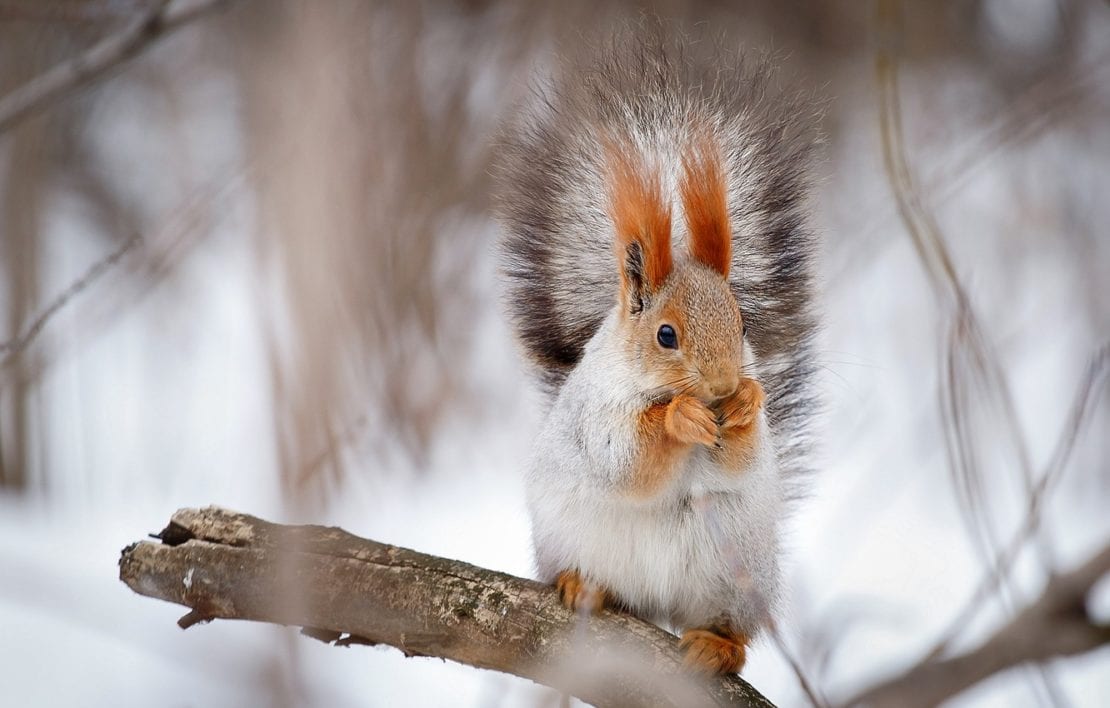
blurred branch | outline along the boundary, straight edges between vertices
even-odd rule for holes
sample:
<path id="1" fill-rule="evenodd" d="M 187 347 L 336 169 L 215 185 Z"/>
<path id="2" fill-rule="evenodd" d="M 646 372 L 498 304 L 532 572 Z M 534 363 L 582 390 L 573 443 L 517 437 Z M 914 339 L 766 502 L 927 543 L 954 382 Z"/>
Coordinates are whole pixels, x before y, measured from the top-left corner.
<path id="1" fill-rule="evenodd" d="M 1098 84 L 1106 74 L 1110 53 L 1108 48 L 1080 66 L 1066 64 L 1024 89 L 1012 102 L 1008 103 L 993 122 L 953 150 L 959 156 L 948 164 L 943 164 L 923 181 L 924 191 L 934 195 L 937 200 L 944 200 L 962 192 L 970 179 L 996 156 L 1023 143 L 1030 143 L 1037 136 L 1047 131 L 1060 121 L 1078 115 L 1086 103 L 1095 100 Z"/>
<path id="2" fill-rule="evenodd" d="M 121 31 L 102 40 L 78 57 L 54 67 L 0 99 L 0 133 L 5 132 L 26 118 L 61 98 L 104 76 L 111 70 L 139 53 L 157 40 L 168 35 L 222 5 L 229 0 L 197 0 L 193 2 L 179 2 L 170 7 L 170 0 L 154 0 L 143 14 Z"/>
<path id="3" fill-rule="evenodd" d="M 1110 60 L 1110 49 L 1079 66 L 1068 65 L 1050 73 L 1022 91 L 998 110 L 996 117 L 981 127 L 970 137 L 951 148 L 956 157 L 946 163 L 936 164 L 923 175 L 921 192 L 929 196 L 933 204 L 941 204 L 964 192 L 969 181 L 991 163 L 992 159 L 1008 150 L 1015 150 L 1023 144 L 1031 144 L 1037 138 L 1066 120 L 1080 114 L 1085 106 L 1095 100 L 1097 93 L 1094 89 L 1106 71 L 1106 65 Z M 860 230 L 862 237 L 855 242 L 854 249 L 874 255 L 875 249 L 884 248 L 890 241 L 875 242 L 874 233 L 886 230 L 890 213 L 885 204 L 876 210 Z M 849 271 L 840 267 L 830 278 L 830 282 L 839 282 L 848 276 Z M 852 272 L 859 266 L 857 258 L 846 258 Z"/>
<path id="4" fill-rule="evenodd" d="M 562 690 L 597 706 L 771 706 L 767 700 L 738 676 L 720 677 L 701 683 L 685 672 L 675 636 L 628 614 L 605 611 L 576 628 L 576 615 L 562 605 L 551 588 L 537 582 L 352 536 L 339 528 L 279 525 L 234 512 L 213 507 L 177 511 L 157 542 L 143 541 L 123 549 L 119 578 L 137 593 L 191 607 L 179 623 L 183 628 L 216 618 L 244 619 L 305 627 L 309 636 L 338 644 L 389 644 L 412 656 L 431 656 L 521 676 Z"/>
<path id="5" fill-rule="evenodd" d="M 78 295 L 102 276 L 128 252 L 142 241 L 141 235 L 135 234 L 114 251 L 95 263 L 79 278 L 68 287 L 43 310 L 23 333 L 5 342 L 0 342 L 0 367 L 25 349 L 43 329 L 50 319 L 74 297 Z"/>
<path id="6" fill-rule="evenodd" d="M 790 667 L 802 691 L 811 705 L 815 708 L 826 708 L 830 705 L 825 697 L 821 695 L 816 687 L 806 674 L 797 658 L 790 652 L 776 625 L 772 622 L 768 633 L 780 654 Z"/>
<path id="7" fill-rule="evenodd" d="M 898 80 L 898 56 L 894 48 L 902 38 L 900 3 L 895 0 L 879 0 L 878 11 L 879 49 L 876 56 L 876 76 L 879 98 L 879 123 L 884 167 L 902 220 L 942 308 L 947 311 L 953 322 L 953 333 L 944 363 L 948 383 L 940 387 L 942 402 L 941 420 L 954 484 L 973 538 L 985 560 L 991 558 L 997 545 L 983 493 L 981 476 L 971 442 L 976 438 L 966 414 L 973 379 L 964 380 L 968 367 L 983 389 L 1001 405 L 1004 423 L 1018 456 L 1019 469 L 1027 488 L 1032 489 L 1031 463 L 1005 376 L 989 349 L 986 338 L 935 218 L 922 199 L 906 155 Z"/>
<path id="8" fill-rule="evenodd" d="M 964 302 L 966 298 L 952 259 L 940 234 L 939 228 L 922 202 L 905 154 L 898 83 L 898 57 L 892 46 L 901 40 L 900 9 L 898 0 L 879 0 L 878 17 L 880 36 L 880 48 L 876 56 L 876 74 L 879 96 L 879 114 L 884 166 L 903 223 L 938 295 L 957 303 Z"/>
<path id="9" fill-rule="evenodd" d="M 133 0 L 129 2 L 89 2 L 85 0 L 54 0 L 49 3 L 43 3 L 39 0 L 0 0 L 0 22 L 24 21 L 54 23 L 84 23 L 118 19 L 141 8 L 143 4 L 142 0 Z"/>
<path id="10" fill-rule="evenodd" d="M 1077 569 L 1050 579 L 1041 597 L 1017 615 L 979 647 L 963 655 L 940 661 L 927 661 L 916 665 L 900 676 L 867 691 L 847 703 L 852 705 L 913 707 L 937 705 L 999 672 L 1027 662 L 1043 662 L 1053 658 L 1085 653 L 1110 643 L 1110 625 L 1100 624 L 1087 613 L 1086 600 L 1093 586 L 1110 572 L 1110 545 L 1107 545 Z"/>
<path id="11" fill-rule="evenodd" d="M 114 281 L 114 287 L 82 308 L 79 316 L 71 318 L 74 327 L 71 339 L 87 344 L 108 332 L 122 314 L 143 300 L 166 281 L 197 246 L 211 236 L 216 225 L 212 216 L 218 214 L 222 220 L 234 211 L 233 201 L 256 174 L 255 165 L 248 164 L 217 176 L 194 190 L 172 209 L 158 216 L 157 225 L 149 234 L 135 233 L 110 253 L 94 263 L 35 316 L 34 320 L 13 338 L 0 343 L 0 372 L 3 384 L 32 382 L 69 352 L 65 347 L 43 346 L 35 347 L 33 359 L 27 356 L 28 349 L 46 330 L 55 316 L 141 245 L 133 260 L 132 269 L 142 277 L 121 277 Z M 21 370 L 15 371 L 16 355 L 21 355 Z"/>
<path id="12" fill-rule="evenodd" d="M 1028 510 L 1020 528 L 992 565 L 991 569 L 963 608 L 954 618 L 925 658 L 931 660 L 941 656 L 959 634 L 974 618 L 980 608 L 998 589 L 999 585 L 1019 556 L 1026 543 L 1036 534 L 1041 522 L 1044 505 L 1049 492 L 1063 474 L 1075 445 L 1093 409 L 1094 397 L 1110 366 L 1110 344 L 1105 344 L 1098 352 L 1089 365 L 1074 402 L 1071 413 L 1046 471 L 1038 482 L 1028 501 Z"/>
<path id="13" fill-rule="evenodd" d="M 998 405 L 1001 425 L 1017 456 L 1017 469 L 1029 498 L 1036 496 L 1031 459 L 1005 372 L 992 351 L 988 338 L 959 275 L 936 218 L 926 204 L 910 166 L 905 145 L 899 88 L 899 57 L 897 49 L 903 38 L 900 0 L 879 0 L 877 7 L 878 48 L 875 67 L 879 101 L 879 119 L 884 166 L 902 220 L 942 308 L 952 320 L 952 333 L 942 366 L 946 381 L 940 385 L 941 419 L 952 482 L 972 539 L 984 563 L 990 563 L 991 581 L 1005 603 L 1013 604 L 1007 576 L 998 565 L 1004 554 L 994 525 L 976 445 L 983 446 L 981 432 L 974 429 L 969 411 L 977 390 L 981 400 Z M 1060 704 L 1055 680 L 1049 668 L 1038 665 L 1036 676 L 1053 704 Z"/>

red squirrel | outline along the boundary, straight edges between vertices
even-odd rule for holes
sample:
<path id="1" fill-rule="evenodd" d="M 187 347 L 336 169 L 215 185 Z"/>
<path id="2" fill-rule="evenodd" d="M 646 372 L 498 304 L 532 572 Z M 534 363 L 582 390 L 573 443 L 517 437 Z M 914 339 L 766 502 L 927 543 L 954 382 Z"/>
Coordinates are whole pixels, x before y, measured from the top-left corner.
<path id="1" fill-rule="evenodd" d="M 718 42 L 693 42 L 664 26 L 625 30 L 592 56 L 564 61 L 558 80 L 537 86 L 533 102 L 507 122 L 499 147 L 497 210 L 504 227 L 499 246 L 511 321 L 544 391 L 546 414 L 525 479 L 539 578 L 555 585 L 567 607 L 597 611 L 607 603 L 681 630 L 687 665 L 704 671 L 727 673 L 741 670 L 749 643 L 773 616 L 780 597 L 780 524 L 806 470 L 807 422 L 814 407 L 811 293 L 812 236 L 805 226 L 804 203 L 817 109 L 806 95 L 777 88 L 769 62 L 740 55 Z"/>

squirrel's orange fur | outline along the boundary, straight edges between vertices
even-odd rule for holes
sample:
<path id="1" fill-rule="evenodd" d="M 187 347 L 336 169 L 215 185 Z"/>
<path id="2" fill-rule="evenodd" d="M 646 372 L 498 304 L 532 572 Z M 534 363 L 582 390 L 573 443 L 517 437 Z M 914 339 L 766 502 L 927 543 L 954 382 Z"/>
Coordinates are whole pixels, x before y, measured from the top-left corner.
<path id="1" fill-rule="evenodd" d="M 719 158 L 719 148 L 708 139 L 702 138 L 688 149 L 683 157 L 683 176 L 680 191 L 689 231 L 689 249 L 693 257 L 727 278 L 731 261 L 732 238 L 727 203 L 727 186 Z"/>
<path id="2" fill-rule="evenodd" d="M 721 421 L 720 435 L 721 439 L 720 447 L 713 452 L 714 456 L 720 463 L 722 468 L 739 472 L 747 468 L 754 452 L 756 431 L 753 424 L 759 411 L 763 407 L 765 396 L 763 388 L 756 380 L 749 378 L 742 378 L 736 392 L 717 406 Z"/>
<path id="3" fill-rule="evenodd" d="M 645 277 L 650 290 L 655 291 L 661 286 L 673 268 L 671 248 L 671 210 L 665 202 L 658 172 L 646 164 L 634 147 L 612 143 L 607 147 L 609 187 L 609 206 L 616 233 L 616 250 L 618 262 L 624 262 L 631 243 L 637 243 L 641 249 Z M 621 268 L 622 294 L 626 296 L 630 285 L 626 280 L 627 274 Z"/>
<path id="4" fill-rule="evenodd" d="M 713 445 L 717 439 L 717 425 L 715 414 L 696 398 L 686 395 L 679 395 L 664 403 L 654 404 L 641 413 L 639 423 L 639 434 L 643 444 L 638 458 L 633 465 L 635 471 L 628 488 L 629 495 L 636 498 L 651 497 L 670 481 L 673 475 L 680 467 L 680 463 L 690 452 L 695 444 Z"/>
<path id="5" fill-rule="evenodd" d="M 607 601 L 607 593 L 603 588 L 590 583 L 576 570 L 565 570 L 556 577 L 556 586 L 561 602 L 569 609 L 576 612 L 583 611 L 592 614 L 596 614 L 604 608 Z"/>
<path id="6" fill-rule="evenodd" d="M 683 632 L 679 647 L 686 650 L 684 665 L 692 670 L 710 673 L 732 673 L 740 671 L 746 661 L 746 647 L 750 640 L 747 636 L 726 626 L 715 625 L 706 628 L 692 629 Z"/>
<path id="7" fill-rule="evenodd" d="M 689 260 L 674 264 L 671 255 L 671 214 L 663 199 L 659 176 L 634 149 L 609 149 L 610 212 L 615 227 L 617 260 L 621 281 L 621 328 L 627 333 L 628 355 L 640 357 L 643 366 L 675 382 L 687 379 L 694 355 L 700 376 L 668 400 L 650 405 L 640 413 L 637 428 L 639 445 L 625 489 L 632 499 L 651 499 L 674 482 L 686 459 L 700 444 L 721 467 L 737 474 L 751 466 L 759 440 L 754 424 L 764 401 L 764 391 L 756 380 L 740 376 L 742 317 L 727 287 L 732 238 L 727 207 L 727 187 L 715 143 L 707 138 L 695 144 L 683 157 L 680 196 L 689 232 Z M 735 672 L 744 664 L 747 636 L 717 624 L 687 629 L 682 639 L 686 664 L 700 671 Z M 600 610 L 608 593 L 585 579 L 576 569 L 559 572 L 556 582 L 563 603 L 572 609 Z M 690 316 L 704 317 L 706 287 L 721 289 L 714 297 L 736 313 L 707 330 L 702 322 L 692 339 Z M 691 350 L 676 359 L 674 351 L 642 346 L 640 342 L 651 341 L 661 323 L 672 325 L 681 344 L 679 350 Z M 639 244 L 643 282 L 632 282 L 625 266 L 631 244 Z M 636 288 L 647 290 L 646 309 L 630 307 Z"/>
<path id="8" fill-rule="evenodd" d="M 806 422 L 813 403 L 811 340 L 814 332 L 808 262 L 814 245 L 803 216 L 811 141 L 804 96 L 778 90 L 768 67 L 714 43 L 692 42 L 661 29 L 629 32 L 585 62 L 573 61 L 562 79 L 506 132 L 498 174 L 500 215 L 507 227 L 501 250 L 513 322 L 546 394 L 547 414 L 526 478 L 539 578 L 555 584 L 565 605 L 596 610 L 607 601 L 646 618 L 685 630 L 682 643 L 689 666 L 719 673 L 741 668 L 749 638 L 757 635 L 780 601 L 779 518 L 805 470 Z M 671 255 L 673 217 L 682 219 L 683 252 Z M 751 332 L 745 335 L 740 305 L 752 314 Z M 776 363 L 768 369 L 748 356 Z M 759 384 L 744 372 L 759 372 Z"/>

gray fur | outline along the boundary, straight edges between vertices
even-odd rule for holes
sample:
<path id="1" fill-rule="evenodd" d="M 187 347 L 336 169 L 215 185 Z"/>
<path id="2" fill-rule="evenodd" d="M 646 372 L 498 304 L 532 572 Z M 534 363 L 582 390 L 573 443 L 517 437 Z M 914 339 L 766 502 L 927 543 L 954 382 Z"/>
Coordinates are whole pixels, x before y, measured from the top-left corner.
<path id="1" fill-rule="evenodd" d="M 561 570 L 576 570 L 638 614 L 683 628 L 711 626 L 721 621 L 751 637 L 757 635 L 779 600 L 779 525 L 786 501 L 804 470 L 805 424 L 814 408 L 810 263 L 813 241 L 803 223 L 807 165 L 814 140 L 806 130 L 812 103 L 775 88 L 767 61 L 746 59 L 718 44 L 666 38 L 662 28 L 625 32 L 590 60 L 569 63 L 555 86 L 538 90 L 533 105 L 505 131 L 500 150 L 498 209 L 505 228 L 500 248 L 511 319 L 548 396 L 547 416 L 525 478 L 540 579 L 551 582 Z M 662 490 L 647 499 L 630 499 L 626 492 L 645 441 L 638 420 L 660 393 L 620 336 L 619 271 L 630 266 L 625 253 L 618 261 L 602 162 L 602 145 L 632 145 L 651 166 L 674 215 L 682 214 L 678 188 L 685 146 L 708 131 L 719 145 L 726 177 L 733 243 L 729 287 L 739 304 L 747 332 L 742 342 L 745 373 L 761 382 L 768 397 L 754 424 L 757 435 L 752 460 L 741 470 L 723 468 L 706 447 L 695 448 Z M 726 321 L 708 310 L 728 300 L 718 280 L 716 301 L 692 305 L 686 317 Z M 685 252 L 685 219 L 674 217 L 672 239 L 676 260 Z M 643 264 L 632 258 L 633 277 Z"/>
<path id="2" fill-rule="evenodd" d="M 537 87 L 530 105 L 505 128 L 499 146 L 497 209 L 505 228 L 500 250 L 510 316 L 539 379 L 551 402 L 617 298 L 618 275 L 601 168 L 601 141 L 606 135 L 632 141 L 661 164 L 668 194 L 675 194 L 680 146 L 697 125 L 710 127 L 723 148 L 733 235 L 731 286 L 738 300 L 767 395 L 766 412 L 788 496 L 797 495 L 806 467 L 806 423 L 815 408 L 810 260 L 815 245 L 803 218 L 817 104 L 808 96 L 779 89 L 767 57 L 747 57 L 717 41 L 692 41 L 657 27 L 626 30 L 586 58 L 567 60 L 552 85 Z M 685 223 L 675 217 L 673 241 L 676 253 L 684 248 Z"/>

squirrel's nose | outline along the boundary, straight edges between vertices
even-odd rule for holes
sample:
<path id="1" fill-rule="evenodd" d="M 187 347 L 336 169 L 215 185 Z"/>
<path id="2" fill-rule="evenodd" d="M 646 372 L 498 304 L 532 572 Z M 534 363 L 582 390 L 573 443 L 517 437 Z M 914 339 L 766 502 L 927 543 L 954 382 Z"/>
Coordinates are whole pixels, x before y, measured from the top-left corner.
<path id="1" fill-rule="evenodd" d="M 739 378 L 734 375 L 730 376 L 722 376 L 709 383 L 709 388 L 711 395 L 715 398 L 724 398 L 733 394 L 739 386 Z"/>

